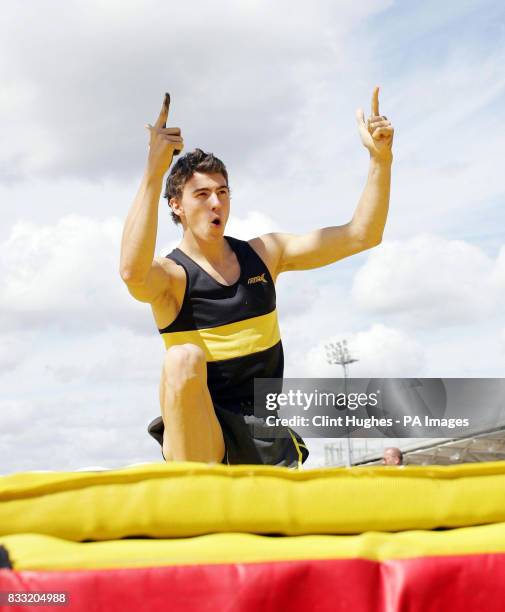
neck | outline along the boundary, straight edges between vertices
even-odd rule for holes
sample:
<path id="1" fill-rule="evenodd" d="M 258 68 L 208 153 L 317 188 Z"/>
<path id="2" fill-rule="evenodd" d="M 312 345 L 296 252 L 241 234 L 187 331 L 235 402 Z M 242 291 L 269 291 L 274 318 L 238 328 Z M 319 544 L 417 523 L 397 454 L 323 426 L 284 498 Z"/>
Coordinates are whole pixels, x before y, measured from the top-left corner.
<path id="1" fill-rule="evenodd" d="M 197 237 L 189 231 L 186 230 L 179 246 L 186 254 L 196 260 L 203 258 L 211 263 L 219 265 L 224 262 L 230 250 L 229 244 L 223 236 L 209 241 Z"/>

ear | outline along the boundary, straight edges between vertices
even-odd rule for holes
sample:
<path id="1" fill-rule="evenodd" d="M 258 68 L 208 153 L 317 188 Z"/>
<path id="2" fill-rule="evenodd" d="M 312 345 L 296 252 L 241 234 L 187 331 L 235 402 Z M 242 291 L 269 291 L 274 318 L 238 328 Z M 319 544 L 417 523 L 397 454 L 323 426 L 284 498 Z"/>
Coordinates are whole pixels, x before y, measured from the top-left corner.
<path id="1" fill-rule="evenodd" d="M 181 205 L 177 198 L 174 197 L 170 199 L 169 204 L 173 212 L 181 219 L 182 219 L 182 214 L 183 210 Z"/>

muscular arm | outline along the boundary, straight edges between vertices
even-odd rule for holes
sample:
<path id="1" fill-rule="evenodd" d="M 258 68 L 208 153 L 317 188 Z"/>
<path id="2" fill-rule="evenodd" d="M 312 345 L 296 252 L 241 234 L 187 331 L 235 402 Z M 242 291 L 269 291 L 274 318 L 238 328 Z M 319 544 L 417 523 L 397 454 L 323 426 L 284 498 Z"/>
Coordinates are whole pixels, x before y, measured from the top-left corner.
<path id="1" fill-rule="evenodd" d="M 381 240 L 386 221 L 389 206 L 392 154 L 391 150 L 393 130 L 389 121 L 378 114 L 378 91 L 376 87 L 372 99 L 372 116 L 366 126 L 362 110 L 357 111 L 358 126 L 363 144 L 370 151 L 370 165 L 366 184 L 351 221 L 345 225 L 322 228 L 302 235 L 275 233 L 262 236 L 252 241 L 268 260 L 276 275 L 289 270 L 302 270 L 321 267 L 379 244 Z"/>
<path id="2" fill-rule="evenodd" d="M 150 151 L 146 169 L 136 196 L 128 214 L 123 231 L 121 250 L 120 273 L 131 294 L 140 301 L 153 302 L 169 287 L 169 275 L 164 261 L 154 258 L 157 231 L 159 202 L 164 174 L 168 169 L 175 151 L 181 150 L 183 146 L 179 128 L 165 128 L 168 114 L 169 99 L 167 94 L 163 106 L 155 126 L 149 126 L 150 134 Z"/>
<path id="3" fill-rule="evenodd" d="M 121 250 L 121 260 L 120 264 L 121 276 L 127 285 L 142 285 L 146 280 L 151 269 L 153 261 L 157 234 L 158 208 L 162 185 L 162 176 L 157 175 L 147 167 L 139 189 L 126 219 L 123 231 Z"/>

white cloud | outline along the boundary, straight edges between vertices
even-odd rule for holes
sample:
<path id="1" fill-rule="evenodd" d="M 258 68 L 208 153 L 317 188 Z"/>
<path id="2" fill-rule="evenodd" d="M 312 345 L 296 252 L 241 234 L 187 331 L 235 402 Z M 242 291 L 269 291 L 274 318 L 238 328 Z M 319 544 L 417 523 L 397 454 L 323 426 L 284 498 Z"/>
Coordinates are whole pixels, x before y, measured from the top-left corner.
<path id="1" fill-rule="evenodd" d="M 411 336 L 401 330 L 389 328 L 382 324 L 375 324 L 367 331 L 358 333 L 349 340 L 355 348 L 355 353 L 359 360 L 353 368 L 353 375 L 357 377 L 413 377 L 422 376 L 425 371 L 425 354 L 421 345 Z"/>
<path id="2" fill-rule="evenodd" d="M 278 230 L 275 223 L 266 213 L 254 210 L 249 212 L 245 218 L 240 218 L 236 216 L 230 217 L 226 230 L 226 235 L 231 235 L 243 240 L 248 240 L 257 236 Z"/>
<path id="3" fill-rule="evenodd" d="M 138 314 L 142 309 L 141 305 L 136 305 L 128 293 L 119 275 L 119 251 L 121 228 L 120 220 L 112 218 L 102 221 L 75 215 L 63 217 L 54 225 L 41 225 L 25 222 L 15 224 L 9 236 L 0 246 L 0 273 L 4 281 L 0 296 L 0 309 L 4 325 L 30 329 L 50 325 L 78 330 L 99 329 L 112 325 L 128 324 L 142 329 L 138 322 Z"/>
<path id="4" fill-rule="evenodd" d="M 505 299 L 505 246 L 502 246 L 500 250 L 494 266 L 491 277 L 491 281 L 493 286 L 500 294 L 501 298 L 500 305 L 503 304 L 503 300 Z"/>
<path id="5" fill-rule="evenodd" d="M 19 399 L 12 399 L 4 397 L 0 399 L 0 409 L 1 421 L 0 425 L 1 439 L 7 432 L 11 433 L 20 434 L 27 429 L 31 427 L 33 422 L 36 417 L 36 408 L 33 403 L 27 400 Z M 9 456 L 2 453 L 3 460 Z"/>
<path id="6" fill-rule="evenodd" d="M 331 365 L 327 363 L 325 345 L 330 342 L 344 339 L 348 341 L 349 350 L 353 358 L 359 359 L 350 366 L 351 375 L 356 378 L 381 377 L 413 377 L 422 376 L 425 369 L 425 358 L 423 349 L 413 338 L 401 330 L 389 328 L 381 324 L 373 324 L 368 330 L 352 333 L 346 333 L 341 336 L 330 336 L 314 345 L 305 347 L 305 352 L 299 365 L 299 376 L 316 378 L 335 377 L 341 377 L 343 373 L 340 366 Z"/>
<path id="7" fill-rule="evenodd" d="M 19 332 L 17 333 L 6 333 L 1 336 L 0 341 L 0 376 L 8 375 L 20 365 L 29 354 L 32 347 L 33 339 L 30 334 Z"/>
<path id="8" fill-rule="evenodd" d="M 277 2 L 232 3 L 222 0 L 210 4 L 202 1 L 174 6 L 165 2 L 109 2 L 68 2 L 63 15 L 60 6 L 45 2 L 28 1 L 14 10 L 6 7 L 2 30 L 3 82 L 17 102 L 0 104 L 10 114 L 0 147 L 0 167 L 5 178 L 27 173 L 102 177 L 107 175 L 126 176 L 139 164 L 146 140 L 143 124 L 156 118 L 166 88 L 173 94 L 173 119 L 182 125 L 188 146 L 200 143 L 203 147 L 235 152 L 240 159 L 252 159 L 260 150 L 265 151 L 291 131 L 289 117 L 297 114 L 320 81 L 334 73 L 344 41 L 362 20 L 390 5 L 390 0 L 333 3 L 325 0 L 316 4 Z"/>
<path id="9" fill-rule="evenodd" d="M 358 307 L 372 314 L 401 315 L 401 320 L 412 326 L 443 325 L 459 324 L 466 321 L 476 321 L 482 316 L 492 314 L 496 308 L 495 295 L 491 288 L 492 260 L 476 247 L 462 241 L 448 240 L 437 236 L 421 235 L 404 242 L 385 242 L 380 248 L 373 251 L 365 264 L 355 276 L 352 293 Z"/>
<path id="10" fill-rule="evenodd" d="M 92 387 L 97 385 L 114 387 L 118 385 L 136 383 L 149 383 L 155 388 L 158 384 L 164 352 L 163 342 L 153 324 L 151 334 L 141 336 L 123 328 L 110 328 L 97 334 L 88 334 L 61 342 L 53 352 L 37 355 L 37 361 L 47 377 L 51 377 L 60 384 L 81 383 Z M 150 314 L 148 308 L 144 317 L 149 318 Z"/>
<path id="11" fill-rule="evenodd" d="M 38 335 L 39 344 L 35 344 L 31 355 L 19 366 L 16 377 L 4 377 L 2 381 L 3 398 L 0 404 L 0 450 L 3 472 L 31 469 L 75 469 L 82 465 L 99 464 L 111 467 L 135 461 L 159 461 L 161 457 L 158 444 L 146 433 L 147 423 L 160 414 L 158 399 L 158 384 L 163 354 L 162 341 L 155 336 L 147 339 L 122 330 L 108 330 L 99 334 L 80 337 L 61 336 L 59 344 L 49 333 Z"/>

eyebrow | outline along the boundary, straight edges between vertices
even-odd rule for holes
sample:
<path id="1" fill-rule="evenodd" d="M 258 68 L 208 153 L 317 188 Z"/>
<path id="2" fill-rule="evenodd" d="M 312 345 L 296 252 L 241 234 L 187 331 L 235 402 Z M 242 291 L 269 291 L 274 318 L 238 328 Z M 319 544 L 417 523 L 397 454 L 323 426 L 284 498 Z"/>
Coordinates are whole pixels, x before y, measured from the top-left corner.
<path id="1" fill-rule="evenodd" d="M 207 191 L 210 189 L 207 187 L 202 187 L 204 188 L 199 188 L 194 190 L 191 194 L 195 194 L 201 191 Z M 220 189 L 226 188 L 229 192 L 229 187 L 226 185 L 221 185 L 217 187 L 218 191 Z"/>

